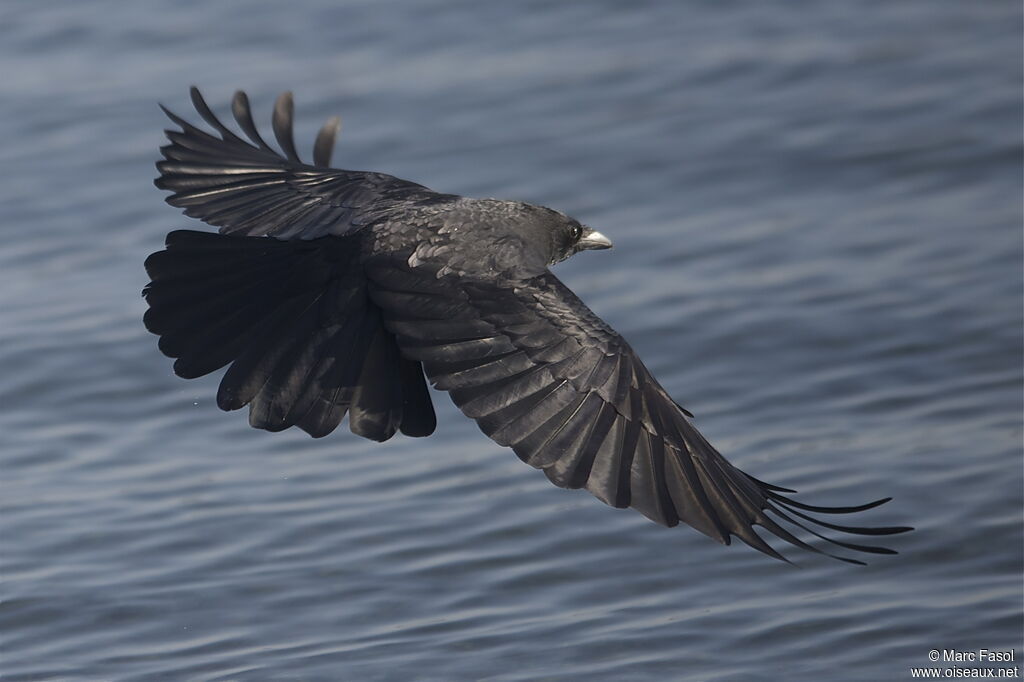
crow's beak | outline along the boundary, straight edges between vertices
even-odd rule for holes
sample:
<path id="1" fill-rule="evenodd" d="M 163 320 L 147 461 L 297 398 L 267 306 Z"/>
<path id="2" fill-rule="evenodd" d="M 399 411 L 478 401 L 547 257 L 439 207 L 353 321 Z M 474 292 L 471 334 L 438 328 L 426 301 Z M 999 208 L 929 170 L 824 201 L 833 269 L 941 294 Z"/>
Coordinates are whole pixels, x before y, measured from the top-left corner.
<path id="1" fill-rule="evenodd" d="M 613 244 L 609 239 L 597 231 L 587 228 L 587 233 L 586 231 L 578 243 L 580 250 L 599 250 L 612 248 Z"/>

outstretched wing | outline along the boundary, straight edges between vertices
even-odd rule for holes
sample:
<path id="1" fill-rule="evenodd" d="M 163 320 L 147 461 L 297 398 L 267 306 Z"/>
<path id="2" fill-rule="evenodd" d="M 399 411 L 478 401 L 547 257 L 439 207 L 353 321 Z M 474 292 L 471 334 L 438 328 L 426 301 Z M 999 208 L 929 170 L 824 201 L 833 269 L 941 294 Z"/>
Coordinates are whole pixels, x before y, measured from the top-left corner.
<path id="1" fill-rule="evenodd" d="M 171 143 L 161 148 L 164 159 L 156 164 L 161 174 L 155 186 L 174 192 L 165 201 L 184 210 L 185 214 L 220 228 L 221 233 L 254 236 L 268 235 L 284 239 L 312 239 L 328 235 L 344 235 L 357 230 L 379 214 L 398 203 L 442 197 L 420 185 L 380 173 L 332 169 L 327 167 L 340 123 L 336 117 L 327 122 L 318 135 L 313 149 L 314 166 L 301 162 L 292 135 L 293 105 L 291 93 L 281 94 L 274 107 L 272 126 L 284 156 L 272 148 L 257 132 L 245 92 L 235 92 L 231 111 L 248 140 L 234 133 L 213 114 L 196 87 L 191 88 L 191 99 L 198 113 L 219 135 L 214 135 L 192 125 L 165 108 L 166 115 L 182 129 L 165 131 Z"/>
<path id="2" fill-rule="evenodd" d="M 380 257 L 366 263 L 372 299 L 384 310 L 386 326 L 396 335 L 403 355 L 421 362 L 434 386 L 449 391 L 456 405 L 498 444 L 510 446 L 523 461 L 541 470 L 560 488 L 585 488 L 611 507 L 633 507 L 655 522 L 672 527 L 682 521 L 726 545 L 732 535 L 772 557 L 784 558 L 753 530 L 756 524 L 800 548 L 828 554 L 797 537 L 779 523 L 791 524 L 843 548 L 872 553 L 895 553 L 889 549 L 829 539 L 803 524 L 802 520 L 837 531 L 865 535 L 888 535 L 910 529 L 899 527 L 865 528 L 836 525 L 812 517 L 804 512 L 855 513 L 883 504 L 887 499 L 850 507 L 820 507 L 803 504 L 784 495 L 793 491 L 761 482 L 734 467 L 703 438 L 681 409 L 652 377 L 626 342 L 549 272 L 518 282 L 493 283 L 440 276 L 428 265 L 410 267 L 404 258 Z M 852 564 L 861 561 L 829 554 Z"/>

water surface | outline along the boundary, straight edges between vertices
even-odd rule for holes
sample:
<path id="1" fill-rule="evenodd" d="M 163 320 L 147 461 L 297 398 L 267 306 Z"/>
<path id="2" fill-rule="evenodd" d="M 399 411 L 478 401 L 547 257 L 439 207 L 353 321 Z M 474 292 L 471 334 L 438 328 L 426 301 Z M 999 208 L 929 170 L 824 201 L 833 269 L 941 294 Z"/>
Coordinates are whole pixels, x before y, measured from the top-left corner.
<path id="1" fill-rule="evenodd" d="M 0 383 L 3 678 L 14 680 L 900 680 L 934 648 L 1021 648 L 1022 455 L 1021 11 L 1019 3 L 940 1 L 837 3 L 510 3 L 434 2 L 75 3 L 8 3 L 0 11 L 1 112 Z M 187 382 L 176 378 L 141 323 L 144 256 L 159 248 L 167 230 L 200 226 L 165 205 L 151 181 L 164 121 L 157 100 L 185 113 L 192 82 L 223 112 L 234 88 L 246 88 L 266 126 L 275 94 L 294 89 L 303 148 L 328 115 L 344 116 L 337 164 L 392 173 L 443 191 L 526 200 L 561 208 L 613 238 L 615 251 L 581 254 L 556 272 L 635 347 L 654 373 L 730 460 L 760 478 L 800 489 L 811 503 L 846 504 L 892 494 L 896 501 L 865 516 L 872 524 L 917 526 L 891 543 L 902 552 L 861 569 L 792 552 L 797 570 L 741 546 L 722 548 L 690 529 L 664 530 L 633 513 L 609 509 L 584 492 L 563 492 L 485 437 L 438 393 L 439 429 L 431 439 L 369 443 L 340 430 L 327 439 L 258 432 L 213 404 L 218 376 Z"/>

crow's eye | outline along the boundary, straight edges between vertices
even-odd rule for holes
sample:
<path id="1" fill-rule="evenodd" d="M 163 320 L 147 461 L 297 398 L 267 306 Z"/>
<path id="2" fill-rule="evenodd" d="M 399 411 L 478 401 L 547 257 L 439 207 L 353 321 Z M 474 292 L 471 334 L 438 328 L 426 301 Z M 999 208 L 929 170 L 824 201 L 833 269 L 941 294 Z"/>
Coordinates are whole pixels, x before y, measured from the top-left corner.
<path id="1" fill-rule="evenodd" d="M 572 226 L 570 234 L 573 242 L 579 241 L 582 236 L 582 226 L 578 224 Z"/>

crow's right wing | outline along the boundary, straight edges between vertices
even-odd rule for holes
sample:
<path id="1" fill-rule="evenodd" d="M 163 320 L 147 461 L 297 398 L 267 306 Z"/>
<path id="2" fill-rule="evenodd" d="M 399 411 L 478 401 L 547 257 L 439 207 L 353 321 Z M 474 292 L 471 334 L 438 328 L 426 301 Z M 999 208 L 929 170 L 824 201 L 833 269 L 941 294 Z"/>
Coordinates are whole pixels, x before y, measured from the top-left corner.
<path id="1" fill-rule="evenodd" d="M 366 263 L 372 299 L 384 310 L 385 325 L 395 334 L 404 356 L 422 363 L 434 386 L 449 391 L 455 403 L 495 442 L 512 448 L 523 461 L 542 470 L 558 487 L 585 488 L 610 506 L 635 508 L 653 521 L 672 527 L 682 521 L 727 545 L 731 535 L 776 558 L 784 558 L 754 531 L 755 524 L 801 548 L 819 552 L 778 523 L 790 523 L 843 548 L 872 553 L 894 553 L 889 549 L 829 539 L 801 523 L 800 519 L 834 530 L 863 535 L 887 535 L 909 529 L 848 527 L 817 520 L 804 512 L 845 513 L 864 511 L 887 500 L 850 507 L 814 507 L 787 497 L 793 491 L 763 483 L 733 466 L 697 431 L 684 412 L 654 379 L 626 342 L 549 272 L 517 282 L 469 280 L 442 274 L 438 264 L 409 266 L 406 258 L 381 256 Z"/>
<path id="2" fill-rule="evenodd" d="M 223 124 L 212 112 L 195 86 L 190 93 L 197 112 L 220 136 L 201 130 L 164 108 L 169 118 L 181 127 L 182 131 L 165 131 L 171 143 L 161 148 L 164 159 L 156 164 L 161 174 L 155 186 L 172 191 L 166 202 L 184 209 L 185 214 L 220 228 L 221 233 L 250 236 L 272 236 L 283 239 L 313 239 L 329 235 L 341 236 L 352 233 L 399 202 L 431 201 L 443 197 L 420 185 L 381 173 L 333 169 L 328 166 L 339 123 L 334 117 L 321 129 L 314 146 L 314 166 L 300 161 L 292 135 L 293 103 L 290 93 L 281 94 L 273 111 L 273 129 L 284 156 L 269 146 L 256 129 L 245 92 L 236 92 L 232 104 L 233 115 L 249 140 L 245 140 Z"/>

